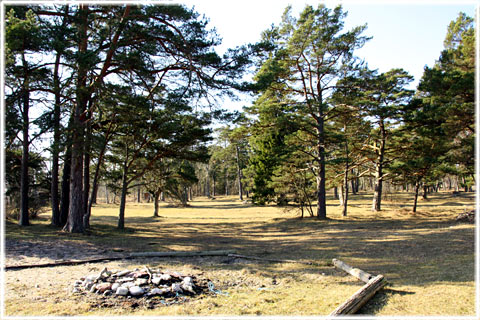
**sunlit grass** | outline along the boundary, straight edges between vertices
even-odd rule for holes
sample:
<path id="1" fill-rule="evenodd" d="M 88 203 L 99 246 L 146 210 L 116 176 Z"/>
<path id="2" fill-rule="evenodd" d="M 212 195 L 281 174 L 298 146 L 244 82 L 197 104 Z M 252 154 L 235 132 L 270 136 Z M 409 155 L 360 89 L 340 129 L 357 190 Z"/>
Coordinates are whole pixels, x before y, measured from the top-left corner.
<path id="1" fill-rule="evenodd" d="M 242 260 L 226 262 L 226 258 L 149 259 L 41 269 L 42 273 L 51 274 L 47 287 L 31 288 L 38 269 L 6 272 L 6 315 L 280 315 L 326 315 L 363 285 L 359 281 L 328 265 L 332 258 L 337 258 L 373 274 L 383 274 L 389 283 L 386 289 L 376 295 L 359 313 L 385 315 L 473 315 L 475 311 L 474 254 L 474 225 L 458 224 L 454 221 L 457 214 L 474 207 L 474 195 L 470 193 L 454 198 L 448 193 L 431 194 L 429 199 L 420 201 L 417 213 L 411 214 L 412 194 L 402 193 L 384 201 L 382 212 L 370 212 L 371 194 L 352 195 L 347 218 L 342 216 L 337 201 L 329 197 L 326 222 L 311 218 L 298 219 L 298 213 L 274 206 L 255 206 L 241 202 L 232 197 L 219 197 L 215 200 L 196 198 L 189 207 L 182 208 L 163 203 L 160 209 L 160 217 L 153 217 L 153 204 L 128 203 L 126 213 L 126 229 L 121 231 L 116 228 L 118 206 L 110 204 L 99 204 L 94 207 L 91 222 L 92 228 L 87 235 L 71 235 L 49 226 L 48 215 L 44 215 L 27 228 L 21 228 L 13 223 L 7 223 L 6 236 L 12 239 L 34 239 L 38 241 L 71 241 L 130 251 L 207 250 L 234 249 L 240 254 L 271 258 L 318 262 L 318 266 L 290 263 L 272 263 Z M 199 273 L 215 282 L 220 290 L 228 292 L 228 296 L 204 296 L 182 304 L 156 308 L 101 307 L 93 297 L 77 297 L 66 293 L 66 285 L 55 283 L 55 274 L 62 272 L 63 277 L 73 280 L 84 274 L 89 267 L 98 270 L 105 265 L 111 268 L 129 268 L 146 264 L 193 273 Z M 53 293 L 48 285 L 56 289 Z"/>

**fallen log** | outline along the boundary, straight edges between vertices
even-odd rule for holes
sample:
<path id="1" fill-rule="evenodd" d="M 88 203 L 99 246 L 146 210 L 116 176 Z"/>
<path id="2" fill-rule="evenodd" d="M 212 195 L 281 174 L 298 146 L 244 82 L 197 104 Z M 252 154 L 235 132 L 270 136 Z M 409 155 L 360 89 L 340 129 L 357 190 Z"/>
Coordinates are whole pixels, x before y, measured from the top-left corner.
<path id="1" fill-rule="evenodd" d="M 351 266 L 339 260 L 335 259 L 332 260 L 334 266 L 346 272 L 364 282 L 367 283 L 372 279 L 374 278 L 374 276 L 360 269 L 351 267 Z"/>
<path id="2" fill-rule="evenodd" d="M 134 252 L 129 255 L 130 258 L 147 257 L 179 257 L 202 256 L 227 256 L 236 252 L 233 250 L 217 250 L 215 251 L 183 251 L 161 252 Z"/>
<path id="3" fill-rule="evenodd" d="M 372 279 L 353 295 L 345 302 L 334 310 L 329 316 L 337 316 L 342 315 L 353 314 L 357 311 L 379 290 L 386 285 L 383 275 L 378 275 Z"/>
<path id="4" fill-rule="evenodd" d="M 83 259 L 67 260 L 51 262 L 52 263 L 35 264 L 13 265 L 4 267 L 4 270 L 18 270 L 32 268 L 40 268 L 60 266 L 71 265 L 76 265 L 90 263 L 94 263 L 106 261 L 111 261 L 133 259 L 143 257 L 179 257 L 202 256 L 226 256 L 229 254 L 236 252 L 233 250 L 218 250 L 216 251 L 183 251 L 161 252 L 143 252 L 131 253 L 127 255 L 110 257 Z"/>
<path id="5" fill-rule="evenodd" d="M 40 268 L 60 266 L 69 265 L 76 265 L 90 263 L 94 263 L 106 261 L 112 261 L 119 260 L 128 259 L 128 257 L 120 256 L 122 257 L 117 257 L 95 258 L 91 259 L 73 260 L 55 261 L 55 262 L 39 264 L 31 264 L 17 265 L 5 266 L 4 269 L 7 270 L 18 270 L 30 268 Z"/>
<path id="6" fill-rule="evenodd" d="M 324 264 L 313 263 L 315 262 L 303 261 L 292 260 L 280 259 L 274 259 L 264 258 L 252 256 L 247 256 L 236 254 L 228 254 L 228 257 L 232 257 L 237 258 L 252 260 L 257 260 L 270 262 L 281 263 L 294 263 L 310 265 L 322 265 Z"/>

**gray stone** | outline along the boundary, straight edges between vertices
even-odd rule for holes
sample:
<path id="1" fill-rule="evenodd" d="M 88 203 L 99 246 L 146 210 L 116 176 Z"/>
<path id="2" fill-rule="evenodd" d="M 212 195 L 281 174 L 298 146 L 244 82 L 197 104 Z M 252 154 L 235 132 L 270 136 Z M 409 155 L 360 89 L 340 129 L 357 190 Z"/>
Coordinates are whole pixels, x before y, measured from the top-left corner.
<path id="1" fill-rule="evenodd" d="M 147 294 L 151 296 L 154 295 L 162 295 L 170 291 L 167 289 L 154 288 Z"/>
<path id="2" fill-rule="evenodd" d="M 142 295 L 144 294 L 144 290 L 141 287 L 137 286 L 133 286 L 129 288 L 129 291 L 132 296 L 137 296 Z"/>
<path id="3" fill-rule="evenodd" d="M 96 278 L 97 280 L 97 275 L 90 275 L 86 277 L 85 280 L 86 281 L 91 281 L 93 282 Z"/>
<path id="4" fill-rule="evenodd" d="M 159 285 L 162 279 L 160 277 L 156 277 L 152 279 L 152 283 L 156 285 Z"/>
<path id="5" fill-rule="evenodd" d="M 102 282 L 104 283 L 100 283 L 95 286 L 96 290 L 98 290 L 99 293 L 103 293 L 108 290 L 111 290 L 112 286 L 112 284 L 107 282 Z"/>
<path id="6" fill-rule="evenodd" d="M 139 278 L 135 280 L 135 285 L 139 286 L 144 285 L 148 283 L 148 280 L 143 278 Z"/>
<path id="7" fill-rule="evenodd" d="M 171 280 L 172 276 L 169 274 L 162 274 L 161 276 L 160 274 L 160 279 L 166 281 L 167 281 Z"/>
<path id="8" fill-rule="evenodd" d="M 129 288 L 135 286 L 135 283 L 133 282 L 124 282 L 126 283 L 122 283 L 121 286 L 122 287 Z"/>
<path id="9" fill-rule="evenodd" d="M 85 290 L 92 290 L 90 289 L 94 287 L 94 283 L 92 282 L 88 282 L 85 286 Z"/>
<path id="10" fill-rule="evenodd" d="M 193 286 L 193 279 L 190 277 L 188 276 L 184 278 L 182 282 L 183 284 Z"/>
<path id="11" fill-rule="evenodd" d="M 89 279 L 85 279 L 82 283 L 82 287 L 83 285 L 86 289 L 87 287 L 89 288 L 91 287 L 89 286 L 93 284 L 93 280 Z"/>
<path id="12" fill-rule="evenodd" d="M 173 283 L 171 287 L 171 291 L 175 293 L 178 292 L 182 292 L 181 284 L 179 283 Z"/>
<path id="13" fill-rule="evenodd" d="M 195 294 L 195 292 L 193 288 L 194 286 L 193 279 L 190 277 L 185 277 L 182 282 L 181 285 L 181 287 L 183 290 L 191 292 Z"/>
<path id="14" fill-rule="evenodd" d="M 119 277 L 121 277 L 130 273 L 132 272 L 129 270 L 123 270 L 123 271 L 115 273 L 114 276 Z"/>
<path id="15" fill-rule="evenodd" d="M 129 290 L 128 288 L 124 287 L 118 287 L 115 293 L 116 295 L 125 296 L 128 294 Z"/>
<path id="16" fill-rule="evenodd" d="M 126 278 L 121 278 L 116 280 L 116 282 L 122 283 L 125 282 L 131 282 L 135 280 L 133 277 L 124 277 Z"/>
<path id="17" fill-rule="evenodd" d="M 116 291 L 120 285 L 119 283 L 113 283 L 111 289 L 112 291 L 116 292 Z"/>

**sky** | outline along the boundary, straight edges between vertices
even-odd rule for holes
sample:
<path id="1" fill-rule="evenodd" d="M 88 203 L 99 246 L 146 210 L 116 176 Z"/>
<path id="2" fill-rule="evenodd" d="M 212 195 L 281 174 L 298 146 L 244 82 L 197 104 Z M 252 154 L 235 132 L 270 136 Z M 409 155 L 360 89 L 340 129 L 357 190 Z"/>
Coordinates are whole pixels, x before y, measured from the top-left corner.
<path id="1" fill-rule="evenodd" d="M 367 23 L 367 29 L 364 34 L 373 38 L 361 49 L 356 51 L 357 56 L 365 59 L 371 69 L 376 69 L 380 72 L 384 72 L 394 68 L 402 68 L 409 72 L 415 79 L 411 86 L 415 88 L 423 73 L 425 65 L 432 66 L 439 57 L 447 30 L 448 24 L 457 17 L 459 12 L 463 12 L 474 18 L 478 1 L 427 1 L 417 0 L 391 1 L 387 0 L 379 1 L 369 1 L 365 0 L 349 1 L 273 0 L 244 0 L 240 1 L 222 0 L 185 0 L 181 2 L 189 6 L 195 6 L 196 11 L 210 19 L 210 27 L 215 27 L 218 33 L 223 39 L 221 50 L 227 48 L 258 41 L 262 31 L 268 29 L 271 25 L 280 23 L 282 13 L 287 5 L 292 4 L 293 13 L 298 13 L 308 4 L 315 6 L 322 2 L 330 9 L 341 3 L 348 14 L 345 20 L 345 30 L 353 27 Z"/>

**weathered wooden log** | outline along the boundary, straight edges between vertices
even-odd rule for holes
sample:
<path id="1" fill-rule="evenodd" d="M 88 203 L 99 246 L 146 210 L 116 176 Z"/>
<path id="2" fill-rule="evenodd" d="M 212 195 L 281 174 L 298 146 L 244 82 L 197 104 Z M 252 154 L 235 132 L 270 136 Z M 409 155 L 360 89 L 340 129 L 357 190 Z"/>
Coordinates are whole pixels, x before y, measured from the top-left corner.
<path id="1" fill-rule="evenodd" d="M 30 268 L 40 268 L 60 266 L 71 265 L 76 265 L 90 263 L 94 263 L 106 261 L 125 260 L 129 259 L 133 259 L 143 257 L 179 257 L 202 256 L 226 256 L 229 254 L 236 252 L 233 250 L 218 250 L 216 251 L 184 251 L 162 252 L 143 252 L 131 253 L 127 255 L 121 256 L 99 258 L 57 261 L 49 263 L 37 264 L 13 265 L 4 267 L 5 270 L 18 270 Z"/>
<path id="2" fill-rule="evenodd" d="M 218 250 L 214 251 L 183 251 L 161 252 L 134 252 L 129 255 L 130 258 L 145 257 L 179 257 L 202 256 L 227 256 L 236 252 L 233 250 Z"/>
<path id="3" fill-rule="evenodd" d="M 71 260 L 57 261 L 49 263 L 35 264 L 13 265 L 4 267 L 5 270 L 18 270 L 32 268 L 42 268 L 60 266 L 72 265 L 76 265 L 90 263 L 94 263 L 106 261 L 122 260 L 127 258 L 123 256 L 121 257 L 113 257 L 97 258 L 78 260 Z"/>
<path id="4" fill-rule="evenodd" d="M 337 316 L 342 315 L 353 314 L 357 311 L 379 290 L 386 285 L 383 275 L 378 275 L 372 279 L 353 295 L 349 299 L 334 310 L 329 316 Z"/>
<path id="5" fill-rule="evenodd" d="M 294 263 L 310 265 L 324 265 L 326 264 L 322 264 L 308 261 L 302 261 L 283 259 L 274 259 L 264 258 L 252 256 L 247 256 L 236 254 L 228 254 L 228 257 L 238 258 L 252 260 L 257 260 L 270 262 L 281 263 Z"/>
<path id="6" fill-rule="evenodd" d="M 355 277 L 366 283 L 368 283 L 372 278 L 373 280 L 374 276 L 360 269 L 351 267 L 351 266 L 339 260 L 335 259 L 332 260 L 334 266 L 345 271 L 346 272 Z"/>

